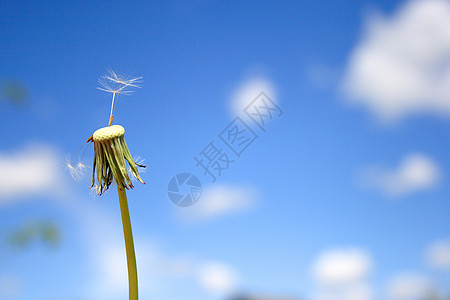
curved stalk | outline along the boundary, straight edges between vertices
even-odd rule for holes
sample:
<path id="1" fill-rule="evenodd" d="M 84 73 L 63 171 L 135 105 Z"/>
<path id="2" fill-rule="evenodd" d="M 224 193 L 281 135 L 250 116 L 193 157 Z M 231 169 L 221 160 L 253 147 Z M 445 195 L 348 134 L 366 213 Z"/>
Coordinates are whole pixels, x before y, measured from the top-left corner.
<path id="1" fill-rule="evenodd" d="M 128 269 L 129 291 L 129 300 L 138 300 L 138 285 L 137 270 L 135 254 L 133 238 L 127 199 L 126 192 L 124 188 L 120 189 L 118 186 L 118 192 L 121 212 L 125 243 L 126 249 L 127 263 Z"/>

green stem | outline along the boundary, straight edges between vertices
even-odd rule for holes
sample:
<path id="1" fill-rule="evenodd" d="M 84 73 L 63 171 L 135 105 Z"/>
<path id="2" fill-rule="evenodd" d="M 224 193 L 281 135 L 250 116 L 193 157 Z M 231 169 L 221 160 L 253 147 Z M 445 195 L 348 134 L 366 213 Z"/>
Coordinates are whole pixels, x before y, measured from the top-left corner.
<path id="1" fill-rule="evenodd" d="M 138 283 L 136 261 L 134 247 L 132 231 L 129 212 L 127 201 L 126 192 L 124 188 L 120 189 L 118 186 L 118 192 L 121 212 L 125 243 L 126 248 L 127 262 L 128 268 L 129 290 L 129 300 L 138 300 Z"/>

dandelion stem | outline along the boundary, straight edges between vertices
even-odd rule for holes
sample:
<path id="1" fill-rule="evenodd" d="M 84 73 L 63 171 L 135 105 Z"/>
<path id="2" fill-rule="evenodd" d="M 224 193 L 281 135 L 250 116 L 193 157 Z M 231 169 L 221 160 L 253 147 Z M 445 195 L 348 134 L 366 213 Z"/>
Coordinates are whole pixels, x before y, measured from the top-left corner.
<path id="1" fill-rule="evenodd" d="M 120 205 L 122 220 L 124 235 L 126 250 L 128 270 L 129 290 L 129 300 L 138 300 L 138 285 L 137 270 L 135 253 L 131 225 L 126 193 L 124 188 L 120 189 L 118 186 L 118 193 Z"/>

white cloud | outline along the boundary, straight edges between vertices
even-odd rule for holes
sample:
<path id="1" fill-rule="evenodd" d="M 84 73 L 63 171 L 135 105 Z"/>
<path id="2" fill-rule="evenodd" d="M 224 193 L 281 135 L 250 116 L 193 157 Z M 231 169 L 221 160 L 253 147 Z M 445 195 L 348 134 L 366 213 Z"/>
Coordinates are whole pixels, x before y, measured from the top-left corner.
<path id="1" fill-rule="evenodd" d="M 365 169 L 362 175 L 364 184 L 369 187 L 378 189 L 390 196 L 400 196 L 412 193 L 417 191 L 429 189 L 435 187 L 438 183 L 441 177 L 441 172 L 439 166 L 431 159 L 423 154 L 413 153 L 404 157 L 399 166 L 395 168 L 390 168 L 379 166 L 373 166 Z"/>
<path id="2" fill-rule="evenodd" d="M 365 251 L 354 248 L 348 249 L 335 249 L 326 251 L 321 253 L 313 265 L 313 271 L 314 277 L 318 284 L 322 286 L 335 286 L 349 284 L 356 282 L 363 281 L 367 278 L 371 270 L 372 265 L 372 261 L 369 255 Z"/>
<path id="3" fill-rule="evenodd" d="M 402 7 L 392 17 L 373 16 L 368 20 L 366 29 L 360 42 L 351 53 L 343 83 L 343 89 L 354 102 L 365 106 L 383 121 L 392 121 L 411 114 L 427 112 L 450 115 L 450 2 L 446 0 L 430 0 L 426 1 L 410 1 Z"/>
<path id="4" fill-rule="evenodd" d="M 230 111 L 233 117 L 240 116 L 244 115 L 244 109 L 263 91 L 272 101 L 277 102 L 276 88 L 273 82 L 266 78 L 260 77 L 251 77 L 242 83 L 236 90 L 232 96 L 230 106 Z"/>
<path id="5" fill-rule="evenodd" d="M 219 184 L 215 184 L 205 188 L 202 192 L 202 195 L 198 202 L 193 206 L 179 209 L 178 212 L 181 218 L 193 221 L 202 221 L 223 216 L 229 214 L 248 210 L 254 206 L 257 198 L 257 194 L 254 188 L 243 186 L 239 186 Z"/>
<path id="6" fill-rule="evenodd" d="M 430 291 L 431 286 L 427 279 L 421 275 L 414 273 L 406 273 L 397 276 L 391 280 L 388 286 L 387 291 L 387 295 L 389 300 L 414 300 L 425 299 L 427 295 Z"/>
<path id="7" fill-rule="evenodd" d="M 433 268 L 445 270 L 450 270 L 450 239 L 438 241 L 429 246 L 426 252 L 426 260 L 429 266 Z"/>
<path id="8" fill-rule="evenodd" d="M 61 164 L 60 157 L 55 149 L 49 146 L 41 145 L 34 145 L 23 149 L 15 153 L 0 153 L 0 204 L 5 204 L 13 201 L 15 198 L 39 195 L 55 195 L 62 191 L 61 172 Z"/>
<path id="9" fill-rule="evenodd" d="M 358 283 L 347 286 L 331 289 L 321 289 L 318 293 L 314 298 L 316 300 L 369 300 L 374 299 L 372 290 L 371 286 L 366 283 Z"/>
<path id="10" fill-rule="evenodd" d="M 206 290 L 214 294 L 223 295 L 229 295 L 236 290 L 237 279 L 237 275 L 235 271 L 228 265 L 223 263 L 217 262 L 209 262 L 203 264 L 200 268 L 198 275 L 199 281 L 202 287 Z"/>
<path id="11" fill-rule="evenodd" d="M 371 285 L 369 283 L 369 278 L 373 264 L 370 255 L 364 250 L 356 248 L 344 248 L 340 249 L 336 248 L 322 252 L 317 258 L 313 264 L 312 271 L 313 276 L 317 285 L 317 289 L 313 298 L 317 300 L 369 300 L 373 299 L 373 293 Z"/>
<path id="12" fill-rule="evenodd" d="M 66 202 L 67 209 L 74 214 L 80 225 L 80 234 L 84 239 L 86 249 L 91 268 L 89 275 L 86 279 L 86 284 L 85 288 L 86 294 L 97 299 L 119 299 L 126 295 L 127 289 L 127 274 L 125 254 L 125 248 L 123 240 L 123 233 L 119 222 L 119 218 L 114 219 L 103 204 L 86 200 L 71 199 Z"/>
<path id="13" fill-rule="evenodd" d="M 122 293 L 123 295 L 127 290 L 128 284 L 126 259 L 124 245 L 118 245 L 116 246 L 108 247 L 98 252 L 97 262 L 101 276 L 95 288 L 98 292 L 103 293 L 103 297 Z"/>

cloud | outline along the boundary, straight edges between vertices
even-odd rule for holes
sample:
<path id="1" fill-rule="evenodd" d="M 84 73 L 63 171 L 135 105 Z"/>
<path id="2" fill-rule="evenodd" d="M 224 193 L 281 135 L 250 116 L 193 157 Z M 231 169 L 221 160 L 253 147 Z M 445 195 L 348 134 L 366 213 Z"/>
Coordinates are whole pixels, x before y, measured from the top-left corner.
<path id="1" fill-rule="evenodd" d="M 12 202 L 15 198 L 24 197 L 28 197 L 38 195 L 56 195 L 61 193 L 62 189 L 60 161 L 58 152 L 50 146 L 46 145 L 33 145 L 25 148 L 15 153 L 0 153 L 0 204 L 6 204 Z"/>
<path id="2" fill-rule="evenodd" d="M 201 265 L 198 275 L 199 281 L 202 287 L 206 290 L 214 294 L 223 295 L 229 295 L 235 292 L 237 283 L 237 275 L 235 271 L 228 265 L 223 263 L 217 262 L 208 262 Z"/>
<path id="3" fill-rule="evenodd" d="M 74 214 L 75 218 L 79 221 L 80 236 L 83 237 L 87 254 L 91 269 L 84 285 L 85 294 L 96 299 L 119 299 L 126 295 L 127 289 L 127 274 L 125 252 L 125 247 L 123 241 L 123 233 L 118 219 L 114 219 L 105 207 L 100 203 L 87 200 L 77 199 L 71 199 L 65 203 L 67 210 Z"/>
<path id="4" fill-rule="evenodd" d="M 205 188 L 202 192 L 202 196 L 196 204 L 190 207 L 181 208 L 178 210 L 179 216 L 183 219 L 191 221 L 203 221 L 212 219 L 239 212 L 245 211 L 250 209 L 255 205 L 257 197 L 257 193 L 255 189 L 247 186 L 240 186 L 220 184 L 215 184 Z"/>
<path id="5" fill-rule="evenodd" d="M 413 154 L 406 155 L 401 162 L 396 168 L 388 168 L 381 166 L 374 166 L 366 168 L 362 173 L 363 183 L 368 187 L 378 189 L 390 196 L 401 196 L 415 192 L 429 189 L 435 187 L 439 183 L 441 176 L 441 172 L 439 166 L 430 158 L 422 154 L 416 153 L 411 153 Z"/>
<path id="6" fill-rule="evenodd" d="M 391 280 L 388 285 L 387 291 L 387 295 L 389 300 L 413 300 L 426 299 L 431 287 L 430 284 L 426 278 L 419 274 L 413 273 L 407 273 L 398 275 Z"/>
<path id="7" fill-rule="evenodd" d="M 373 299 L 373 293 L 372 288 L 368 281 L 372 267 L 372 260 L 369 254 L 364 250 L 356 248 L 343 248 L 341 249 L 333 249 L 322 252 L 318 257 L 313 264 L 312 270 L 313 276 L 317 285 L 317 290 L 314 299 L 321 300 L 368 300 Z"/>
<path id="8" fill-rule="evenodd" d="M 436 269 L 440 269 L 450 271 L 450 239 L 442 240 L 435 242 L 429 246 L 426 252 L 426 260 L 429 266 Z"/>
<path id="9" fill-rule="evenodd" d="M 251 77 L 242 83 L 236 90 L 232 96 L 230 104 L 230 111 L 233 117 L 242 116 L 245 114 L 244 109 L 263 91 L 272 101 L 277 102 L 276 88 L 274 83 L 268 79 L 263 77 Z"/>
<path id="10" fill-rule="evenodd" d="M 348 249 L 335 249 L 326 251 L 320 254 L 313 266 L 313 271 L 314 277 L 317 283 L 322 286 L 333 286 L 347 284 L 365 280 L 368 276 L 371 270 L 372 265 L 372 261 L 369 255 L 365 251 L 354 248 L 350 248 Z"/>
<path id="11" fill-rule="evenodd" d="M 392 121 L 397 120 L 408 115 L 426 112 L 430 113 L 450 115 L 450 2 L 446 0 L 430 0 L 428 1 L 409 1 L 391 17 L 384 17 L 380 15 L 372 16 L 368 20 L 366 28 L 358 45 L 351 52 L 342 85 L 344 91 L 353 102 L 365 106 L 382 121 Z"/>
<path id="12" fill-rule="evenodd" d="M 106 247 L 97 253 L 98 262 L 98 270 L 101 274 L 95 288 L 97 293 L 99 293 L 101 297 L 116 295 L 121 293 L 123 294 L 127 291 L 128 285 L 126 259 L 124 245 Z"/>
<path id="13" fill-rule="evenodd" d="M 326 289 L 320 290 L 318 294 L 313 298 L 316 300 L 368 300 L 373 299 L 373 292 L 371 286 L 367 284 L 363 283 L 359 283 L 339 288 L 331 289 Z"/>

